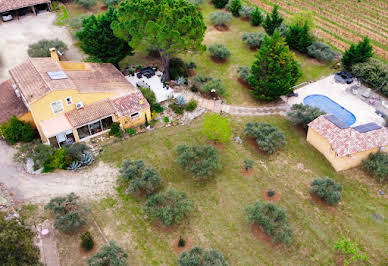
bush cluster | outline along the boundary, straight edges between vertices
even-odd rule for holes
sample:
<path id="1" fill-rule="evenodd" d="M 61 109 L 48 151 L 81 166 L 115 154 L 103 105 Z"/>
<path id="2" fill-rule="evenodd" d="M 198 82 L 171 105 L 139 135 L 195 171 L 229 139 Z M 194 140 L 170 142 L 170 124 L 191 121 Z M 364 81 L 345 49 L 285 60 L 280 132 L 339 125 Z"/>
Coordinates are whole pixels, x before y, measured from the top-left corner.
<path id="1" fill-rule="evenodd" d="M 207 178 L 214 175 L 215 171 L 221 167 L 219 155 L 217 151 L 214 147 L 209 145 L 201 146 L 190 146 L 185 144 L 181 144 L 177 146 L 176 151 L 178 155 L 177 162 L 180 167 L 185 170 L 190 172 L 194 175 L 194 179 L 197 180 Z"/>
<path id="2" fill-rule="evenodd" d="M 265 203 L 257 201 L 252 204 L 247 206 L 245 210 L 247 214 L 248 221 L 251 223 L 256 223 L 261 226 L 265 233 L 272 236 L 272 241 L 276 243 L 280 241 L 288 245 L 292 244 L 294 234 L 293 230 L 290 226 L 288 220 L 287 213 L 283 208 L 279 207 L 272 203 Z"/>
<path id="3" fill-rule="evenodd" d="M 219 96 L 223 96 L 226 92 L 226 89 L 221 80 L 217 79 L 212 79 L 204 84 L 200 89 L 201 91 L 210 95 L 213 91 L 214 92 Z"/>
<path id="4" fill-rule="evenodd" d="M 213 25 L 220 26 L 225 26 L 229 25 L 232 20 L 232 16 L 230 13 L 222 11 L 216 11 L 218 12 L 213 12 L 209 14 L 210 21 Z"/>
<path id="5" fill-rule="evenodd" d="M 368 158 L 367 159 L 363 161 L 362 165 L 363 169 L 370 173 L 380 182 L 384 182 L 387 180 L 388 176 L 388 153 L 376 153 L 374 154 L 370 154 Z"/>
<path id="6" fill-rule="evenodd" d="M 196 100 L 192 99 L 185 105 L 185 110 L 190 112 L 194 111 L 197 107 L 198 104 Z"/>
<path id="7" fill-rule="evenodd" d="M 318 108 L 309 106 L 302 103 L 300 104 L 293 104 L 290 110 L 287 114 L 287 116 L 294 125 L 301 125 L 306 129 L 308 128 L 308 124 L 312 121 L 314 120 L 321 115 L 326 114 Z"/>
<path id="8" fill-rule="evenodd" d="M 87 9 L 91 8 L 91 7 L 96 5 L 97 1 L 98 0 L 75 0 L 76 3 L 83 7 Z"/>
<path id="9" fill-rule="evenodd" d="M 208 249 L 210 250 L 205 250 L 205 251 L 199 247 L 195 247 L 188 251 L 183 251 L 180 256 L 178 260 L 178 265 L 181 266 L 196 266 L 207 265 L 228 266 L 228 264 L 225 259 L 222 253 L 216 250 Z"/>
<path id="10" fill-rule="evenodd" d="M 44 208 L 50 210 L 56 214 L 54 222 L 54 227 L 59 230 L 65 233 L 70 234 L 78 231 L 80 227 L 86 224 L 88 211 L 85 207 L 80 204 L 78 195 L 71 193 L 63 197 L 58 197 L 51 199 L 49 203 Z"/>
<path id="11" fill-rule="evenodd" d="M 217 44 L 210 45 L 208 49 L 211 56 L 215 59 L 220 60 L 224 60 L 231 56 L 231 53 L 227 47 L 222 44 Z"/>
<path id="12" fill-rule="evenodd" d="M 154 92 L 149 88 L 145 87 L 139 87 L 139 89 L 142 93 L 144 97 L 145 97 L 147 101 L 150 105 L 151 109 L 151 111 L 157 111 L 158 108 L 160 108 L 160 106 L 157 102 L 156 100 L 156 96 Z"/>
<path id="13" fill-rule="evenodd" d="M 188 77 L 188 71 L 187 64 L 181 59 L 176 57 L 169 59 L 169 71 L 170 79 L 173 80 L 177 80 L 179 76 L 180 77 Z"/>
<path id="14" fill-rule="evenodd" d="M 38 134 L 36 130 L 32 128 L 31 124 L 29 122 L 25 122 L 20 120 L 15 116 L 12 116 L 8 121 L 4 122 L 0 125 L 0 135 L 10 144 L 15 144 L 19 142 L 29 142 L 33 140 Z"/>
<path id="15" fill-rule="evenodd" d="M 123 130 L 122 130 L 119 122 L 113 122 L 111 125 L 109 135 L 117 137 L 122 137 L 123 135 Z"/>
<path id="16" fill-rule="evenodd" d="M 30 44 L 27 52 L 30 57 L 50 57 L 50 53 L 49 49 L 52 48 L 56 48 L 57 52 L 58 51 L 64 52 L 68 50 L 68 48 L 66 44 L 62 41 L 58 39 L 49 40 L 47 39 L 43 39 L 35 43 Z"/>
<path id="17" fill-rule="evenodd" d="M 370 58 L 369 60 L 363 63 L 354 64 L 351 69 L 354 76 L 361 79 L 371 85 L 372 87 L 386 96 L 388 96 L 388 65 L 374 58 Z"/>
<path id="18" fill-rule="evenodd" d="M 265 33 L 253 32 L 244 32 L 242 35 L 242 41 L 248 45 L 250 49 L 259 49 L 265 37 Z"/>
<path id="19" fill-rule="evenodd" d="M 250 71 L 249 67 L 245 66 L 239 66 L 237 69 L 238 76 L 242 81 L 247 82 L 248 82 L 248 79 L 250 75 Z"/>
<path id="20" fill-rule="evenodd" d="M 251 18 L 251 14 L 255 11 L 255 8 L 250 6 L 242 6 L 238 12 L 239 12 L 239 16 L 243 18 Z"/>
<path id="21" fill-rule="evenodd" d="M 81 240 L 81 247 L 86 251 L 92 250 L 94 246 L 94 241 L 92 235 L 87 231 L 80 236 Z"/>
<path id="22" fill-rule="evenodd" d="M 256 122 L 247 122 L 244 133 L 249 136 L 255 138 L 256 142 L 260 148 L 262 150 L 270 154 L 275 152 L 286 145 L 286 141 L 284 133 L 275 127 L 269 124 L 264 122 L 260 123 Z"/>
<path id="23" fill-rule="evenodd" d="M 307 47 L 307 54 L 310 56 L 315 58 L 319 60 L 319 61 L 328 62 L 332 61 L 338 54 L 338 53 L 333 50 L 329 45 L 323 42 L 318 41 L 314 41 L 311 45 Z"/>
<path id="24" fill-rule="evenodd" d="M 342 188 L 341 184 L 338 183 L 331 179 L 327 177 L 324 178 L 316 179 L 311 183 L 311 192 L 315 194 L 319 197 L 324 200 L 330 205 L 332 205 L 338 203 L 341 199 L 341 194 Z"/>
<path id="25" fill-rule="evenodd" d="M 208 82 L 214 79 L 208 76 L 204 76 L 199 74 L 193 78 L 193 83 L 191 88 L 190 88 L 193 92 L 197 92 L 199 90 Z"/>
<path id="26" fill-rule="evenodd" d="M 175 102 L 172 103 L 167 106 L 177 114 L 181 115 L 183 114 L 185 109 L 184 110 L 184 106 L 179 104 Z"/>
<path id="27" fill-rule="evenodd" d="M 88 266 L 103 266 L 108 265 L 123 266 L 127 265 L 127 261 L 128 255 L 123 249 L 115 244 L 115 242 L 111 241 L 110 242 L 101 247 L 98 252 L 91 257 L 89 258 L 87 262 Z"/>

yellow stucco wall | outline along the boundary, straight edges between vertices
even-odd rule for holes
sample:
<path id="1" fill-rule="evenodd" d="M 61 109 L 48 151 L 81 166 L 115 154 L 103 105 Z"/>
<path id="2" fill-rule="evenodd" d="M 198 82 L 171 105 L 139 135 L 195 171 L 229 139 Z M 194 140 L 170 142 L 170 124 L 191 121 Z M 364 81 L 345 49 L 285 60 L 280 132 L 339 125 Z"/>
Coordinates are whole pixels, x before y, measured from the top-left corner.
<path id="1" fill-rule="evenodd" d="M 147 115 L 148 122 L 152 121 L 151 120 L 151 115 L 149 107 L 148 109 L 143 109 L 138 117 L 137 117 L 133 119 L 130 118 L 130 115 L 123 117 L 121 117 L 115 116 L 114 120 L 120 123 L 123 129 L 126 129 L 131 127 L 135 127 L 145 123 L 145 115 Z"/>
<path id="2" fill-rule="evenodd" d="M 31 112 L 28 112 L 18 117 L 18 119 L 19 119 L 26 122 L 30 122 L 32 126 L 32 127 L 36 128 L 36 124 L 35 123 Z"/>
<path id="3" fill-rule="evenodd" d="M 377 148 L 353 154 L 351 156 L 337 157 L 334 151 L 332 151 L 331 146 L 328 141 L 312 128 L 308 128 L 307 141 L 311 144 L 325 156 L 331 164 L 336 171 L 340 171 L 349 169 L 355 167 L 359 166 L 365 158 L 366 159 L 369 155 L 369 154 L 378 152 L 380 148 Z M 385 152 L 388 152 L 388 144 L 385 148 Z"/>

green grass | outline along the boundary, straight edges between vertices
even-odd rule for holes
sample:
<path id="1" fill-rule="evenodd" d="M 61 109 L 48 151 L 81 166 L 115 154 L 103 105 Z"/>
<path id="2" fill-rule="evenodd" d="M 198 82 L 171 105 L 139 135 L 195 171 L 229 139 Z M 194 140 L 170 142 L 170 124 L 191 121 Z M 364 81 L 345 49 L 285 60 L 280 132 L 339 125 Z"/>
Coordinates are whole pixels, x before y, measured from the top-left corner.
<path id="1" fill-rule="evenodd" d="M 228 143 L 219 151 L 223 168 L 218 172 L 213 180 L 198 183 L 177 166 L 175 148 L 179 143 L 206 144 L 208 140 L 200 133 L 202 120 L 197 120 L 191 125 L 165 128 L 139 135 L 104 148 L 102 160 L 115 166 L 119 166 L 123 159 L 143 159 L 147 165 L 155 167 L 162 175 L 165 188 L 171 186 L 188 193 L 195 203 L 195 209 L 190 218 L 167 232 L 158 231 L 144 215 L 142 208 L 145 199 L 126 195 L 124 185 L 118 187 L 118 196 L 92 203 L 91 207 L 98 222 L 110 239 L 114 239 L 129 251 L 131 265 L 174 265 L 178 256 L 172 250 L 173 243 L 181 234 L 188 237 L 193 245 L 220 250 L 226 257 L 230 265 L 255 265 L 259 264 L 280 265 L 333 265 L 335 253 L 332 246 L 342 235 L 362 245 L 373 265 L 382 265 L 386 256 L 387 222 L 381 223 L 372 220 L 372 214 L 377 213 L 385 216 L 388 211 L 386 200 L 378 195 L 378 190 L 383 188 L 387 191 L 388 185 L 380 185 L 357 168 L 341 173 L 336 173 L 323 156 L 305 141 L 305 135 L 279 116 L 259 118 L 232 118 L 233 136 L 241 136 L 244 144 L 240 145 L 233 142 Z M 263 191 L 270 188 L 274 189 L 281 194 L 279 205 L 287 209 L 291 223 L 296 232 L 295 242 L 289 249 L 282 246 L 272 247 L 255 238 L 245 217 L 244 206 L 256 200 L 262 200 Z M 259 153 L 248 144 L 243 132 L 245 123 L 251 120 L 266 121 L 276 126 L 285 132 L 288 144 L 284 150 L 270 156 Z M 329 176 L 344 186 L 342 203 L 334 208 L 328 209 L 313 202 L 309 194 L 309 185 L 315 177 Z M 254 176 L 244 176 L 240 172 L 244 159 L 254 159 Z M 303 163 L 304 169 L 298 169 L 297 163 Z"/>
<path id="2" fill-rule="evenodd" d="M 68 23 L 69 15 L 68 11 L 66 7 L 67 6 L 62 5 L 62 7 L 61 5 L 58 12 L 57 10 L 57 19 L 55 23 L 55 25 L 59 26 L 63 26 L 67 24 Z"/>
<path id="3" fill-rule="evenodd" d="M 238 77 L 236 71 L 238 66 L 243 65 L 250 67 L 254 61 L 256 51 L 252 51 L 242 42 L 241 38 L 242 32 L 264 31 L 262 27 L 252 27 L 249 22 L 234 17 L 231 23 L 229 31 L 221 32 L 215 29 L 209 22 L 209 14 L 218 10 L 207 2 L 199 6 L 204 18 L 206 24 L 208 28 L 205 36 L 204 43 L 208 46 L 214 43 L 222 43 L 231 51 L 232 55 L 225 63 L 215 63 L 210 57 L 209 52 L 187 54 L 180 56 L 187 61 L 194 61 L 198 67 L 196 70 L 197 73 L 206 75 L 221 79 L 227 88 L 227 93 L 225 97 L 226 102 L 230 104 L 241 105 L 246 105 L 253 106 L 263 104 L 251 96 L 248 89 L 238 81 Z M 297 83 L 308 81 L 317 80 L 324 76 L 332 74 L 336 71 L 330 68 L 330 64 L 322 64 L 304 55 L 297 53 L 297 59 L 301 64 L 303 75 Z M 121 65 L 139 65 L 137 64 L 145 65 L 157 62 L 157 60 L 146 56 L 140 52 L 136 52 L 136 56 L 129 56 L 121 62 Z"/>

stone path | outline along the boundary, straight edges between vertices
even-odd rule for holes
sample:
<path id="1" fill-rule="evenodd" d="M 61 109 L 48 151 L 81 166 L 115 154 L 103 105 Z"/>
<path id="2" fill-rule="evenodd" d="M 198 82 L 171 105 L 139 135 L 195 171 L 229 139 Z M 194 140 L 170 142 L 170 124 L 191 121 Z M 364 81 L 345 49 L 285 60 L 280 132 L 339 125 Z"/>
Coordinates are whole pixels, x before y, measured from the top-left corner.
<path id="1" fill-rule="evenodd" d="M 214 100 L 206 99 L 197 95 L 192 92 L 185 90 L 182 94 L 186 100 L 194 99 L 197 101 L 199 106 L 216 113 L 220 113 L 222 112 L 227 113 L 233 115 L 252 116 L 275 115 L 281 115 L 285 116 L 287 112 L 289 107 L 286 103 L 275 105 L 269 106 L 255 107 L 251 107 L 237 106 L 225 104 L 220 100 Z"/>

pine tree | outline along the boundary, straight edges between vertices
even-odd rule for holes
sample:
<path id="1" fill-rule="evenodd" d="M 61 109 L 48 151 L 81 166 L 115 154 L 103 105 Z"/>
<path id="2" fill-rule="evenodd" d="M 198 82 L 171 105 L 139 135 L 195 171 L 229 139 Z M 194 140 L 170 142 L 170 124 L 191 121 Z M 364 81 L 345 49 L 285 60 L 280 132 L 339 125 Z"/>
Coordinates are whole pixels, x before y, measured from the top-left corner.
<path id="1" fill-rule="evenodd" d="M 291 92 L 293 87 L 301 75 L 301 73 L 299 65 L 295 58 L 295 54 L 289 51 L 288 47 L 284 40 L 276 30 L 272 37 L 266 36 L 256 56 L 256 60 L 251 67 L 251 75 L 248 79 L 249 84 L 252 89 L 252 93 L 257 99 L 264 100 L 273 100 L 278 99 L 281 95 L 285 95 Z"/>
<path id="2" fill-rule="evenodd" d="M 251 25 L 254 26 L 258 26 L 262 24 L 263 20 L 263 16 L 259 8 L 257 6 L 256 8 L 251 14 Z"/>
<path id="3" fill-rule="evenodd" d="M 272 14 L 267 16 L 264 22 L 263 26 L 265 30 L 268 35 L 273 35 L 274 31 L 281 25 L 284 19 L 280 16 L 278 11 L 278 7 L 279 6 L 275 5 L 272 11 Z"/>

